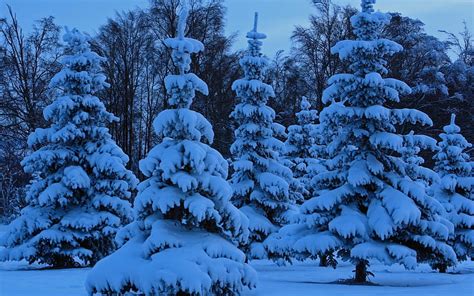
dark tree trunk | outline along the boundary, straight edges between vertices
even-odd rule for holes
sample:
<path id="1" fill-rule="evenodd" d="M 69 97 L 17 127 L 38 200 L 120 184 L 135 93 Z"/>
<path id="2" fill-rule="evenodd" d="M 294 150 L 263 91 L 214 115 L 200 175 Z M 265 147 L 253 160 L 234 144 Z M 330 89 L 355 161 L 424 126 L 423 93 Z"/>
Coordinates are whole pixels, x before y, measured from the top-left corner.
<path id="1" fill-rule="evenodd" d="M 447 272 L 447 268 L 446 265 L 440 265 L 438 268 L 439 272 L 441 273 L 445 273 Z"/>
<path id="2" fill-rule="evenodd" d="M 433 265 L 432 264 L 432 269 L 438 270 L 441 273 L 446 273 L 447 271 L 447 265 L 442 263 L 438 263 Z"/>
<path id="3" fill-rule="evenodd" d="M 321 255 L 320 257 L 320 261 L 319 266 L 323 267 L 327 267 L 328 265 L 328 256 L 326 255 Z"/>
<path id="4" fill-rule="evenodd" d="M 368 282 L 368 277 L 370 273 L 369 274 L 368 268 L 369 264 L 367 260 L 358 260 L 356 264 L 354 282 L 357 283 L 364 283 Z"/>

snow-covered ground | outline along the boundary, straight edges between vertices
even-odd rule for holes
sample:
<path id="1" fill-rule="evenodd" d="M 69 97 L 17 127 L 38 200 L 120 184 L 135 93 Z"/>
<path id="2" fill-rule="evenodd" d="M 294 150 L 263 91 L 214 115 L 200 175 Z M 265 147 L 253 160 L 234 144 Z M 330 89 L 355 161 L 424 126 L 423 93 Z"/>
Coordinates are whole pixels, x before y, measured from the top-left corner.
<path id="1" fill-rule="evenodd" d="M 474 292 L 474 262 L 464 263 L 458 267 L 455 274 L 441 274 L 431 271 L 428 266 L 423 265 L 414 271 L 407 271 L 399 266 L 387 267 L 377 263 L 370 269 L 376 274 L 372 281 L 381 286 L 360 286 L 335 284 L 331 283 L 340 279 L 346 279 L 352 276 L 353 265 L 342 263 L 337 269 L 317 267 L 314 262 L 304 263 L 286 267 L 278 267 L 268 262 L 258 262 L 253 264 L 259 273 L 260 285 L 255 295 L 306 295 L 359 296 L 380 295 L 389 296 L 393 295 L 402 296 L 441 295 L 472 296 Z"/>
<path id="2" fill-rule="evenodd" d="M 395 296 L 420 296 L 424 295 L 435 296 L 474 296 L 474 262 L 464 262 L 450 273 L 442 274 L 433 271 L 426 265 L 422 265 L 414 271 L 407 271 L 400 266 L 393 266 L 389 267 L 374 263 L 370 269 L 376 274 L 372 281 L 380 286 L 351 286 L 331 283 L 337 280 L 351 278 L 353 266 L 342 262 L 337 269 L 319 267 L 316 262 L 310 261 L 289 266 L 277 266 L 269 261 L 254 261 L 252 264 L 259 274 L 259 285 L 257 290 L 247 293 L 247 295 L 298 296 L 308 295 L 315 296 L 321 295 L 342 296 L 369 296 L 374 295 Z M 0 296 L 75 296 L 86 295 L 84 284 L 89 268 L 73 269 L 41 270 L 41 266 L 30 266 L 25 262 L 5 262 L 0 264 Z M 6 226 L 0 224 L 0 235 Z"/>
<path id="3" fill-rule="evenodd" d="M 372 268 L 376 275 L 373 281 L 381 286 L 354 286 L 335 284 L 330 283 L 339 279 L 350 278 L 353 267 L 348 264 L 343 264 L 337 269 L 317 267 L 316 262 L 307 262 L 291 266 L 279 267 L 268 261 L 258 261 L 251 264 L 258 270 L 260 282 L 257 290 L 246 294 L 251 295 L 275 295 L 294 296 L 303 295 L 360 296 L 380 295 L 389 296 L 393 295 L 414 296 L 428 295 L 433 296 L 439 295 L 470 296 L 474 294 L 474 262 L 463 263 L 456 269 L 456 273 L 440 274 L 432 271 L 426 266 L 422 265 L 415 271 L 406 271 L 400 267 L 386 267 L 376 263 Z M 35 270 L 30 268 L 24 263 L 14 263 L 10 262 L 0 264 L 0 295 L 5 296 L 65 296 L 86 295 L 83 284 L 90 268 L 61 270 Z"/>

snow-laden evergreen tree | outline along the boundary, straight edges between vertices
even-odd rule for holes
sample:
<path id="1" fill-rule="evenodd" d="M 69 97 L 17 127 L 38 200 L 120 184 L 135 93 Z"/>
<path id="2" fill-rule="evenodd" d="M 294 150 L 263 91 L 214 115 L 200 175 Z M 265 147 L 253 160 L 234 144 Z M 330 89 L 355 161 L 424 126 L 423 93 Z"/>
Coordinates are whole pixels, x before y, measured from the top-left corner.
<path id="1" fill-rule="evenodd" d="M 315 126 L 310 135 L 313 139 L 313 144 L 310 150 L 310 154 L 316 161 L 311 162 L 307 168 L 309 173 L 313 177 L 310 181 L 310 198 L 319 195 L 320 191 L 329 189 L 327 184 L 320 184 L 317 178 L 318 175 L 327 172 L 326 163 L 329 157 L 327 150 L 328 141 L 330 140 L 337 130 L 339 128 L 336 126 L 326 126 L 318 122 Z"/>
<path id="2" fill-rule="evenodd" d="M 313 191 L 311 186 L 312 174 L 311 168 L 317 167 L 318 163 L 313 154 L 313 148 L 316 143 L 314 136 L 318 133 L 316 121 L 319 118 L 316 110 L 310 109 L 311 105 L 305 96 L 303 97 L 300 104 L 301 110 L 296 113 L 297 123 L 288 127 L 288 136 L 285 142 L 285 155 L 289 162 L 289 166 L 293 173 L 293 177 L 298 180 L 301 185 L 303 190 L 302 192 L 304 199 L 308 199 L 311 195 Z"/>
<path id="3" fill-rule="evenodd" d="M 64 34 L 65 48 L 65 55 L 62 60 L 63 69 L 51 80 L 51 87 L 58 88 L 60 96 L 44 110 L 44 118 L 52 123 L 49 128 L 39 128 L 28 137 L 28 145 L 34 151 L 22 161 L 23 169 L 35 177 L 26 194 L 27 206 L 21 211 L 21 215 L 9 225 L 7 232 L 0 241 L 5 248 L 0 252 L 0 260 L 18 260 L 25 259 L 31 263 L 36 262 L 49 264 L 54 267 L 71 267 L 79 264 L 90 265 L 115 250 L 114 238 L 117 230 L 132 219 L 132 212 L 130 203 L 131 191 L 136 185 L 137 181 L 134 175 L 125 168 L 128 158 L 112 139 L 106 126 L 117 119 L 113 114 L 107 112 L 102 102 L 94 94 L 108 86 L 99 66 L 103 58 L 91 51 L 87 36 L 74 29 Z"/>
<path id="4" fill-rule="evenodd" d="M 415 135 L 413 130 L 408 134 L 403 136 L 403 148 L 399 150 L 403 161 L 406 165 L 405 169 L 406 175 L 414 181 L 418 181 L 423 186 L 428 187 L 439 180 L 438 174 L 432 170 L 423 166 L 424 160 L 419 154 L 422 149 L 434 151 L 437 149 L 437 144 L 435 139 L 424 135 Z"/>
<path id="5" fill-rule="evenodd" d="M 208 95 L 207 85 L 193 73 L 189 73 L 191 60 L 190 55 L 204 50 L 202 42 L 184 36 L 187 12 L 184 7 L 179 16 L 177 37 L 165 39 L 164 44 L 172 50 L 172 59 L 179 73 L 165 77 L 165 84 L 169 99 L 169 106 L 173 108 L 162 111 L 154 121 L 155 132 L 162 140 L 140 163 L 140 169 L 147 179 L 140 183 L 134 205 L 136 220 L 124 228 L 116 238 L 123 246 L 113 254 L 97 263 L 88 276 L 86 285 L 89 295 L 96 292 L 109 293 L 125 293 L 130 291 L 147 295 L 235 295 L 240 293 L 244 287 L 253 288 L 256 283 L 256 273 L 246 262 L 245 254 L 235 245 L 248 239 L 248 219 L 230 201 L 232 193 L 231 187 L 227 181 L 228 165 L 219 152 L 209 146 L 213 140 L 212 126 L 201 114 L 189 109 L 196 92 Z"/>
<path id="6" fill-rule="evenodd" d="M 438 218 L 444 212 L 441 204 L 427 194 L 424 187 L 406 175 L 407 164 L 397 154 L 404 146 L 403 136 L 396 134 L 396 126 L 405 123 L 432 124 L 430 118 L 422 112 L 411 109 L 392 109 L 388 107 L 388 102 L 399 102 L 399 93 L 409 93 L 410 89 L 405 83 L 391 78 L 382 78 L 387 72 L 384 56 L 390 55 L 403 49 L 393 41 L 379 38 L 380 31 L 389 20 L 389 15 L 373 11 L 374 0 L 362 0 L 362 11 L 350 19 L 358 40 L 339 41 L 331 50 L 343 60 L 349 62 L 351 73 L 337 74 L 330 78 L 328 88 L 324 91 L 323 102 L 331 104 L 320 113 L 321 124 L 328 128 L 337 127 L 327 146 L 329 158 L 325 163 L 329 170 L 317 176 L 315 180 L 328 189 L 301 205 L 301 212 L 307 216 L 304 223 L 290 225 L 281 229 L 279 233 L 268 239 L 266 245 L 271 252 L 282 253 L 288 256 L 310 257 L 319 256 L 335 251 L 345 260 L 349 260 L 356 265 L 354 282 L 367 282 L 369 259 L 373 258 L 388 264 L 399 263 L 408 268 L 413 268 L 421 261 L 433 264 L 443 261 L 451 265 L 456 262 L 456 256 L 452 248 L 446 243 L 451 228 Z"/>
<path id="7" fill-rule="evenodd" d="M 232 88 L 236 91 L 239 101 L 231 115 L 238 126 L 235 132 L 235 140 L 231 147 L 231 151 L 234 160 L 232 165 L 234 170 L 231 181 L 234 191 L 233 203 L 245 213 L 249 220 L 250 243 L 242 247 L 250 258 L 266 258 L 267 254 L 262 243 L 270 233 L 277 231 L 284 221 L 286 215 L 296 197 L 290 186 L 294 180 L 291 170 L 281 163 L 284 150 L 284 143 L 274 137 L 280 133 L 280 125 L 274 124 L 275 111 L 267 105 L 268 98 L 274 97 L 273 87 L 263 82 L 265 73 L 268 66 L 268 60 L 261 52 L 262 40 L 266 38 L 266 35 L 257 31 L 258 14 L 255 14 L 254 29 L 247 33 L 248 43 L 248 49 L 239 62 L 244 71 L 244 78 L 234 81 Z"/>
<path id="8" fill-rule="evenodd" d="M 465 260 L 469 258 L 474 258 L 474 171 L 473 164 L 470 160 L 469 156 L 464 150 L 473 146 L 462 136 L 460 127 L 455 124 L 455 114 L 452 115 L 450 124 L 444 127 L 444 133 L 440 134 L 441 141 L 438 143 L 439 151 L 434 155 L 435 165 L 435 171 L 439 174 L 440 182 L 433 184 L 433 192 L 435 196 L 443 205 L 447 212 L 446 217 L 454 224 L 455 230 L 449 241 L 453 247 L 457 255 L 459 260 Z"/>

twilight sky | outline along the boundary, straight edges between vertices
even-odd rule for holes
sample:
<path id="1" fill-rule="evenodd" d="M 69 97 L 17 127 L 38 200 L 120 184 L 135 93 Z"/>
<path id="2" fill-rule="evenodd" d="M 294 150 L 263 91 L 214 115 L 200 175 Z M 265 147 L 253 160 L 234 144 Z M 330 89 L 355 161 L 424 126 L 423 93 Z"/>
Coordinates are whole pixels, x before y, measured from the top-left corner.
<path id="1" fill-rule="evenodd" d="M 308 21 L 308 16 L 315 11 L 312 7 L 309 0 L 225 0 L 225 4 L 228 8 L 226 32 L 239 32 L 235 48 L 243 48 L 247 46 L 244 35 L 252 26 L 253 12 L 258 11 L 260 15 L 259 27 L 261 31 L 267 34 L 269 38 L 265 41 L 263 50 L 268 56 L 273 56 L 276 51 L 280 49 L 288 50 L 290 45 L 289 38 L 295 25 L 306 25 Z M 147 7 L 149 0 L 0 0 L 0 16 L 6 16 L 6 3 L 12 6 L 18 17 L 23 27 L 27 30 L 31 28 L 33 21 L 45 16 L 52 15 L 56 18 L 56 22 L 62 26 L 76 27 L 91 34 L 110 17 L 114 16 L 115 12 L 137 7 Z M 375 7 L 382 12 L 396 11 L 408 16 L 422 20 L 426 25 L 426 31 L 430 34 L 443 38 L 445 36 L 437 31 L 441 29 L 456 33 L 461 31 L 463 19 L 467 22 L 470 29 L 474 32 L 474 0 L 378 0 Z M 334 0 L 335 3 L 343 5 L 348 4 L 359 7 L 360 0 Z"/>

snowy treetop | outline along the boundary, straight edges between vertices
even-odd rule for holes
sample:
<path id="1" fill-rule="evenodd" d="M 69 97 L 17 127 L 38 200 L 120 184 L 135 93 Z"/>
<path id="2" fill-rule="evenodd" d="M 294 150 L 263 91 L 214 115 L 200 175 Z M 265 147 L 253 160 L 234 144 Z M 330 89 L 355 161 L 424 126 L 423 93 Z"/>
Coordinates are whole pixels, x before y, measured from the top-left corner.
<path id="1" fill-rule="evenodd" d="M 440 150 L 434 157 L 436 161 L 435 168 L 440 175 L 442 177 L 449 174 L 455 174 L 459 176 L 470 176 L 473 170 L 472 165 L 469 160 L 470 158 L 468 154 L 463 150 L 472 146 L 472 144 L 467 141 L 461 133 L 460 127 L 455 124 L 455 114 L 452 113 L 450 123 L 451 124 L 444 126 L 443 131 L 445 132 L 440 134 L 441 142 L 438 143 Z"/>
<path id="2" fill-rule="evenodd" d="M 267 58 L 263 56 L 261 52 L 262 42 L 261 40 L 266 38 L 266 35 L 257 31 L 258 19 L 258 13 L 255 13 L 254 24 L 252 31 L 248 32 L 246 36 L 248 39 L 248 48 L 244 57 L 239 60 L 240 64 L 244 71 L 246 80 L 262 80 L 269 62 Z M 234 90 L 239 86 L 233 85 Z M 257 84 L 263 84 L 261 82 Z M 239 80 L 235 81 L 238 83 Z M 266 92 L 269 94 L 271 92 Z"/>
<path id="3" fill-rule="evenodd" d="M 184 33 L 188 11 L 186 7 L 183 7 L 180 12 L 178 19 L 177 37 L 172 38 L 168 38 L 164 40 L 165 45 L 172 50 L 172 61 L 179 71 L 178 75 L 170 75 L 165 78 L 165 86 L 168 94 L 170 95 L 169 104 L 176 108 L 189 108 L 195 95 L 195 91 L 198 91 L 206 95 L 208 94 L 208 88 L 205 82 L 204 82 L 193 73 L 186 73 L 190 70 L 191 58 L 191 53 L 197 53 L 204 50 L 204 46 L 200 41 L 190 38 L 185 37 L 185 33 Z"/>
<path id="4" fill-rule="evenodd" d="M 296 113 L 297 120 L 299 125 L 314 124 L 315 120 L 318 119 L 318 115 L 316 110 L 311 110 L 311 105 L 307 98 L 303 96 L 300 105 L 301 109 L 302 110 Z"/>
<path id="5" fill-rule="evenodd" d="M 301 103 L 300 104 L 301 110 L 310 110 L 308 109 L 312 106 L 311 105 L 308 100 L 304 95 L 301 100 Z"/>
<path id="6" fill-rule="evenodd" d="M 250 39 L 249 42 L 250 45 L 250 42 L 261 39 L 266 39 L 266 34 L 258 32 L 257 28 L 258 26 L 258 12 L 255 12 L 254 19 L 254 25 L 252 31 L 249 31 L 246 36 L 246 37 Z M 260 45 L 262 44 L 260 43 L 256 43 Z"/>
<path id="7" fill-rule="evenodd" d="M 373 5 L 375 4 L 376 0 L 362 0 L 361 3 L 362 12 L 367 12 L 369 13 L 374 12 Z"/>
<path id="8" fill-rule="evenodd" d="M 468 148 L 473 145 L 470 143 L 460 134 L 461 130 L 459 126 L 455 124 L 455 114 L 452 114 L 451 117 L 450 124 L 443 127 L 445 134 L 441 134 L 440 137 L 444 141 L 440 143 L 441 148 L 446 148 L 456 146 L 462 149 Z M 458 154 L 454 151 L 452 151 L 451 154 Z M 452 149 L 454 148 L 449 148 Z"/>
<path id="9" fill-rule="evenodd" d="M 361 4 L 362 12 L 355 15 L 351 17 L 351 23 L 354 29 L 354 31 L 359 40 L 374 40 L 378 38 L 381 31 L 384 27 L 384 25 L 388 24 L 391 18 L 389 14 L 378 12 L 374 12 L 373 5 L 376 1 L 374 0 L 362 0 Z"/>
<path id="10" fill-rule="evenodd" d="M 380 38 L 381 31 L 390 21 L 391 17 L 388 13 L 374 12 L 373 5 L 376 1 L 367 0 L 362 2 L 362 11 L 351 17 L 351 22 L 354 32 L 357 37 L 356 40 L 343 40 L 338 42 L 330 51 L 334 54 L 338 54 L 340 59 L 347 60 L 351 63 L 350 69 L 354 71 L 356 76 L 364 76 L 372 72 L 377 72 L 383 75 L 389 73 L 385 66 L 387 62 L 383 59 L 385 55 L 392 55 L 403 50 L 402 46 L 395 42 L 387 39 Z"/>
<path id="11" fill-rule="evenodd" d="M 89 42 L 90 37 L 75 29 L 69 30 L 66 26 L 66 32 L 64 36 L 66 54 L 61 60 L 63 67 L 51 80 L 50 87 L 55 88 L 59 91 L 59 96 L 48 106 L 43 111 L 44 118 L 55 123 L 50 129 L 37 129 L 35 133 L 31 134 L 28 141 L 29 145 L 35 145 L 43 141 L 64 142 L 86 137 L 86 134 L 96 137 L 107 134 L 108 130 L 105 125 L 119 119 L 112 114 L 106 111 L 104 104 L 93 94 L 109 86 L 105 81 L 106 77 L 101 73 L 102 69 L 100 64 L 104 59 L 91 50 Z M 90 124 L 96 126 L 91 129 Z"/>
<path id="12" fill-rule="evenodd" d="M 176 109 L 165 110 L 158 115 L 153 124 L 156 133 L 161 137 L 166 137 L 178 140 L 186 139 L 200 141 L 202 137 L 207 143 L 212 143 L 214 135 L 210 123 L 200 114 L 189 109 L 195 96 L 196 91 L 206 95 L 208 94 L 208 85 L 193 73 L 189 73 L 191 61 L 191 54 L 204 50 L 204 46 L 200 41 L 190 38 L 185 37 L 185 28 L 188 11 L 186 7 L 182 7 L 178 17 L 177 36 L 173 38 L 169 38 L 164 41 L 165 45 L 172 50 L 172 59 L 174 64 L 177 68 L 179 73 L 174 75 L 168 75 L 165 79 L 165 87 L 169 96 L 169 105 Z"/>
<path id="13" fill-rule="evenodd" d="M 106 77 L 101 72 L 101 68 L 100 63 L 106 59 L 91 51 L 89 42 L 90 37 L 82 33 L 75 28 L 70 30 L 66 27 L 66 33 L 62 39 L 66 42 L 65 51 L 67 54 L 60 60 L 64 68 L 52 78 L 50 87 L 61 87 L 64 95 L 76 95 L 93 94 L 109 86 L 105 81 Z"/>
<path id="14" fill-rule="evenodd" d="M 461 131 L 460 127 L 455 124 L 455 120 L 456 116 L 455 114 L 451 114 L 451 117 L 450 124 L 444 127 L 443 130 L 444 132 L 449 134 L 458 133 Z"/>
<path id="15" fill-rule="evenodd" d="M 188 15 L 188 11 L 186 7 L 182 7 L 181 11 L 178 18 L 177 37 L 164 39 L 164 42 L 167 47 L 173 50 L 172 53 L 172 58 L 175 65 L 179 70 L 179 74 L 183 74 L 189 70 L 191 61 L 190 54 L 199 52 L 204 50 L 204 45 L 200 41 L 190 38 L 186 38 L 184 33 L 187 19 Z"/>

